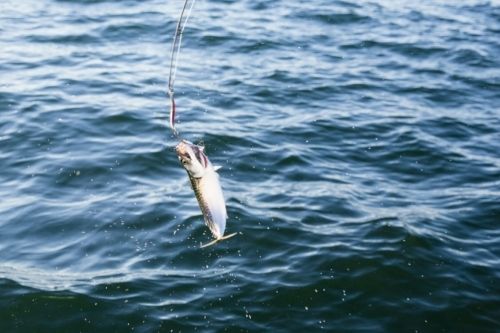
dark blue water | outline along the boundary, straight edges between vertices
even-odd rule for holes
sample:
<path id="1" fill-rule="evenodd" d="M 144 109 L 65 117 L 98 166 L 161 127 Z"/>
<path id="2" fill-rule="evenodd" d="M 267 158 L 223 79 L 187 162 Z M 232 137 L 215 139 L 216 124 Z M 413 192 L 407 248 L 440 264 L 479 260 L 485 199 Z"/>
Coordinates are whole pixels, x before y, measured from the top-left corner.
<path id="1" fill-rule="evenodd" d="M 198 248 L 211 239 L 187 179 L 173 149 L 177 142 L 169 129 L 166 89 L 171 40 L 183 1 L 26 0 L 0 3 L 0 332 L 453 332 L 500 332 L 500 3 L 493 1 L 333 1 L 199 0 L 185 32 L 176 83 L 179 129 L 184 138 L 204 144 L 212 163 L 223 166 L 220 172 L 229 214 L 227 233 L 238 232 L 238 236 L 207 249 Z"/>

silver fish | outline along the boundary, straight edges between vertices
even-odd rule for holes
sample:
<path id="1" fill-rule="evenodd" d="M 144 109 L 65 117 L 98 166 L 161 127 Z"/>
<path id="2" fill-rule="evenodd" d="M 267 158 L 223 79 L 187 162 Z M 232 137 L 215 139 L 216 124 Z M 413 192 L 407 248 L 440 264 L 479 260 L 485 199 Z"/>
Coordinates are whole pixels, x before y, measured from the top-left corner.
<path id="1" fill-rule="evenodd" d="M 221 240 L 234 236 L 236 233 L 224 236 L 227 216 L 225 201 L 217 172 L 217 168 L 213 166 L 205 154 L 203 146 L 196 145 L 186 140 L 182 140 L 175 148 L 179 159 L 188 174 L 191 184 L 204 218 L 206 224 L 210 230 L 215 240 L 203 246 L 211 245 Z"/>

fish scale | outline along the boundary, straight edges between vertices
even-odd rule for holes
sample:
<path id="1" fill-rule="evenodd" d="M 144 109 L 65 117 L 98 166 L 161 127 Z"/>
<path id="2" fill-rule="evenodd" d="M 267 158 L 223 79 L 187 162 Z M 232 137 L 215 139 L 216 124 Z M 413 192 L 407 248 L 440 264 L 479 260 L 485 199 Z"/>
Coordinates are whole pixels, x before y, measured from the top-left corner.
<path id="1" fill-rule="evenodd" d="M 188 171 L 188 175 L 191 183 L 192 188 L 194 192 L 200 208 L 201 210 L 206 224 L 212 233 L 214 237 L 217 237 L 217 231 L 215 227 L 215 224 L 213 220 L 212 214 L 205 199 L 203 195 L 200 187 L 201 179 L 192 177 Z"/>

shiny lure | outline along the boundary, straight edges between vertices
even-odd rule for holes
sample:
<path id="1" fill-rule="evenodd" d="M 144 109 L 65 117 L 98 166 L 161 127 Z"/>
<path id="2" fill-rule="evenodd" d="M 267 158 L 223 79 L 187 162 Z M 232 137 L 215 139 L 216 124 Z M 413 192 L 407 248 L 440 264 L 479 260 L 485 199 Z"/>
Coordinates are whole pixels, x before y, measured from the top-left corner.
<path id="1" fill-rule="evenodd" d="M 186 140 L 182 140 L 175 148 L 179 159 L 187 173 L 200 208 L 205 222 L 215 239 L 201 247 L 212 245 L 221 240 L 229 238 L 237 234 L 235 233 L 224 236 L 227 216 L 225 201 L 217 172 L 218 168 L 214 168 L 204 152 L 204 147 L 192 143 Z M 180 138 L 175 126 L 176 106 L 174 99 L 174 84 L 177 65 L 177 59 L 179 54 L 182 37 L 184 29 L 195 1 L 193 0 L 186 0 L 183 7 L 176 29 L 173 42 L 168 87 L 168 92 L 170 99 L 170 126 L 175 136 Z"/>
<path id="2" fill-rule="evenodd" d="M 213 166 L 205 154 L 203 146 L 196 145 L 186 140 L 182 140 L 176 147 L 176 151 L 179 159 L 187 173 L 206 224 L 210 230 L 215 240 L 201 247 L 212 245 L 221 240 L 229 238 L 235 235 L 236 233 L 224 236 L 227 216 L 225 201 L 217 172 L 219 168 Z"/>
<path id="3" fill-rule="evenodd" d="M 174 84 L 176 75 L 178 58 L 180 51 L 183 34 L 186 25 L 190 16 L 190 14 L 196 0 L 186 0 L 182 9 L 180 17 L 176 27 L 176 29 L 172 45 L 171 54 L 169 77 L 168 84 L 168 91 L 170 102 L 170 112 L 169 123 L 172 130 L 177 137 L 178 133 L 175 127 L 176 106 L 174 98 Z"/>

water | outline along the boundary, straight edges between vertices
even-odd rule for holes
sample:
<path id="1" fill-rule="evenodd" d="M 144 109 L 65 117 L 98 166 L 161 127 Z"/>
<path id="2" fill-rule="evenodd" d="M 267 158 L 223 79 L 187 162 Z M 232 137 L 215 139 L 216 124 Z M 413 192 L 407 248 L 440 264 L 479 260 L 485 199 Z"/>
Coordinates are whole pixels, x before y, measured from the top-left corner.
<path id="1" fill-rule="evenodd" d="M 498 332 L 500 328 L 500 3 L 484 1 L 420 1 L 416 2 L 312 0 L 308 1 L 204 0 L 197 2 L 185 34 L 176 83 L 179 129 L 183 137 L 204 144 L 212 163 L 224 166 L 220 172 L 229 214 L 227 233 L 240 232 L 238 236 L 208 249 L 198 247 L 210 239 L 185 173 L 172 149 L 177 142 L 169 130 L 166 88 L 171 40 L 182 1 L 26 0 L 0 3 L 0 156 L 0 332 L 306 332 Z"/>

